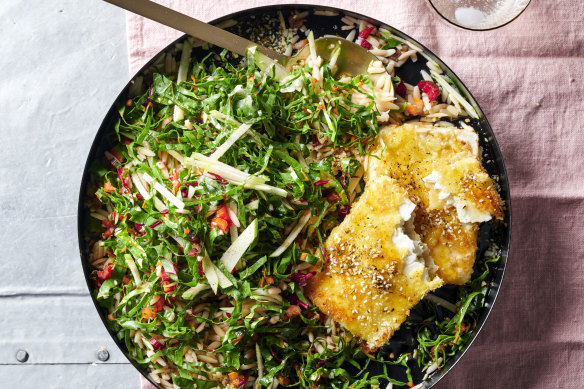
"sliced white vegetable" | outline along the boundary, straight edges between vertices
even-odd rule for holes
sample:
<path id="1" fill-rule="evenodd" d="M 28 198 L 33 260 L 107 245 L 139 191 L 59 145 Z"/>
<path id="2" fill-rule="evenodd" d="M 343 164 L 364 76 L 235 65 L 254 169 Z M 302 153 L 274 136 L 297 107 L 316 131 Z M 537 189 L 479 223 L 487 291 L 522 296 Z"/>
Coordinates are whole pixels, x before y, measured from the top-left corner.
<path id="1" fill-rule="evenodd" d="M 156 209 L 160 212 L 167 209 L 168 208 L 157 196 L 153 196 L 154 201 L 154 205 Z"/>
<path id="2" fill-rule="evenodd" d="M 142 285 L 142 282 L 139 273 L 138 269 L 133 259 L 129 254 L 125 254 L 125 261 L 132 274 L 135 283 L 138 287 Z"/>
<path id="3" fill-rule="evenodd" d="M 179 152 L 175 150 L 167 150 L 168 153 L 178 161 L 182 163 L 184 156 Z"/>
<path id="4" fill-rule="evenodd" d="M 212 153 L 209 158 L 217 160 L 222 156 L 235 144 L 235 142 L 247 132 L 251 126 L 247 124 L 243 124 L 231 134 L 227 140 Z"/>
<path id="5" fill-rule="evenodd" d="M 192 287 L 188 289 L 182 294 L 182 298 L 188 300 L 192 299 L 200 293 L 206 290 L 211 289 L 211 285 L 207 284 L 200 283 L 194 287 Z"/>
<path id="6" fill-rule="evenodd" d="M 245 183 L 244 188 L 257 190 L 276 195 L 282 197 L 287 197 L 288 193 L 284 190 L 279 188 L 264 184 L 250 184 L 252 185 Z"/>
<path id="7" fill-rule="evenodd" d="M 162 185 L 156 181 L 148 173 L 144 173 L 143 176 L 146 181 L 150 184 L 152 184 L 155 189 L 163 196 L 179 209 L 184 209 L 185 204 Z"/>
<path id="8" fill-rule="evenodd" d="M 90 216 L 101 221 L 107 219 L 107 216 L 105 216 L 99 213 L 93 212 L 89 214 L 91 215 Z"/>
<path id="9" fill-rule="evenodd" d="M 363 177 L 364 171 L 363 166 L 360 166 L 353 177 L 352 177 L 348 186 L 348 193 L 351 194 L 353 193 L 361 179 L 362 175 Z M 381 139 L 381 137 L 378 138 Z"/>
<path id="10" fill-rule="evenodd" d="M 229 230 L 231 241 L 232 243 L 236 241 L 238 237 L 239 236 L 237 227 L 235 225 L 231 225 L 229 228 Z"/>
<path id="11" fill-rule="evenodd" d="M 204 272 L 211 287 L 215 294 L 217 294 L 218 286 L 221 286 L 222 288 L 226 288 L 233 285 L 229 280 L 212 262 L 209 257 L 207 253 L 202 257 L 203 272 Z"/>
<path id="12" fill-rule="evenodd" d="M 209 116 L 218 120 L 232 124 L 237 126 L 241 126 L 241 123 L 236 120 L 232 117 L 224 114 L 216 110 L 213 110 L 209 112 Z"/>
<path id="13" fill-rule="evenodd" d="M 478 119 L 479 115 L 472 106 L 459 92 L 448 83 L 444 77 L 433 70 L 429 70 L 434 79 L 443 89 L 447 90 L 451 98 L 455 98 L 465 109 L 469 114 L 472 118 Z"/>
<path id="14" fill-rule="evenodd" d="M 187 74 L 190 61 L 192 47 L 188 41 L 189 40 L 185 40 L 183 44 L 180 63 L 177 76 L 177 85 L 181 82 L 186 81 Z M 178 105 L 174 105 L 173 121 L 179 121 L 184 119 L 184 112 Z"/>
<path id="15" fill-rule="evenodd" d="M 215 160 L 198 153 L 193 153 L 192 158 L 185 158 L 183 162 L 184 164 L 196 167 L 217 175 L 221 177 L 230 183 L 237 185 L 243 185 L 244 188 L 258 190 L 277 195 L 285 198 L 288 194 L 285 190 L 265 184 L 267 178 L 263 176 L 253 176 L 248 173 L 239 170 L 231 166 Z"/>
<path id="16" fill-rule="evenodd" d="M 183 238 L 179 236 L 171 235 L 171 236 L 182 248 L 186 247 L 187 243 L 186 239 Z"/>
<path id="17" fill-rule="evenodd" d="M 263 376 L 264 368 L 261 352 L 258 344 L 257 342 L 255 346 L 256 352 L 256 359 L 258 371 L 258 375 L 256 381 L 254 382 L 253 389 L 260 389 L 261 387 L 260 381 Z"/>
<path id="18" fill-rule="evenodd" d="M 134 185 L 145 200 L 150 200 L 151 196 L 143 185 L 137 173 L 132 173 L 131 176 L 132 181 Z"/>
<path id="19" fill-rule="evenodd" d="M 266 74 L 274 73 L 274 80 L 280 81 L 286 77 L 289 73 L 286 68 L 271 58 L 265 55 L 256 49 L 258 47 L 254 46 L 249 48 L 248 47 L 248 52 L 252 55 L 257 66 L 260 69 Z"/>
<path id="20" fill-rule="evenodd" d="M 421 70 L 420 72 L 424 80 L 429 81 L 433 81 L 432 77 L 424 70 Z"/>
<path id="21" fill-rule="evenodd" d="M 238 228 L 241 226 L 240 223 L 238 216 L 238 212 L 237 205 L 232 201 L 230 201 L 227 205 L 227 211 L 230 219 L 234 225 Z"/>
<path id="22" fill-rule="evenodd" d="M 458 307 L 454 304 L 448 301 L 433 294 L 429 293 L 424 297 L 425 299 L 430 301 L 447 309 L 453 313 L 459 312 L 458 311 Z"/>
<path id="23" fill-rule="evenodd" d="M 233 285 L 231 281 L 222 273 L 220 269 L 218 269 L 213 263 L 213 266 L 218 277 L 219 285 L 221 288 L 225 288 L 229 287 Z"/>
<path id="24" fill-rule="evenodd" d="M 250 210 L 257 210 L 259 206 L 259 199 L 255 199 L 257 200 L 254 200 L 245 205 L 246 208 Z"/>
<path id="25" fill-rule="evenodd" d="M 278 248 L 269 256 L 273 257 L 281 255 L 292 243 L 297 237 L 301 231 L 308 222 L 311 216 L 310 210 L 306 210 L 305 212 L 289 235 L 279 248 Z"/>
<path id="26" fill-rule="evenodd" d="M 153 151 L 147 148 L 140 146 L 141 147 L 137 147 L 136 151 L 146 156 L 150 156 L 152 157 L 156 155 Z"/>
<path id="27" fill-rule="evenodd" d="M 316 61 L 317 57 L 316 49 L 314 40 L 314 36 L 312 32 L 311 30 L 307 37 L 312 61 Z"/>
<path id="28" fill-rule="evenodd" d="M 258 223 L 256 218 L 249 225 L 238 237 L 224 253 L 219 261 L 226 267 L 227 271 L 232 272 L 241 258 L 256 238 L 258 231 Z"/>
<path id="29" fill-rule="evenodd" d="M 219 280 L 216 272 L 215 267 L 206 253 L 205 255 L 199 258 L 202 262 L 203 271 L 208 281 L 210 286 L 215 294 L 217 294 L 219 284 Z"/>
<path id="30" fill-rule="evenodd" d="M 334 74 L 336 72 L 335 65 L 341 51 L 341 50 L 340 46 L 336 46 L 335 50 L 334 50 L 330 60 L 329 63 L 330 68 L 332 69 L 332 73 Z"/>
<path id="31" fill-rule="evenodd" d="M 217 161 L 198 153 L 193 153 L 192 158 L 185 158 L 184 163 L 188 165 L 192 165 L 219 175 L 227 180 L 238 181 L 242 182 L 248 179 L 258 183 L 263 183 L 267 181 L 267 178 L 263 176 L 252 176 L 249 174 L 224 163 Z"/>
<path id="32" fill-rule="evenodd" d="M 189 186 L 187 196 L 188 199 L 192 199 L 195 193 L 196 189 L 194 186 Z"/>

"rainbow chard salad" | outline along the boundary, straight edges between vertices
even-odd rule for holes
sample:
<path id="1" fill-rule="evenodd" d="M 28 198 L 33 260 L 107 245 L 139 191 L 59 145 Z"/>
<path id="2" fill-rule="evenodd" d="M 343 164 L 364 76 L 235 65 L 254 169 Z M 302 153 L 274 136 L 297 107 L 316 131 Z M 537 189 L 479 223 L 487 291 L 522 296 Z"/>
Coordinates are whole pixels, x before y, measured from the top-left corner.
<path id="1" fill-rule="evenodd" d="M 425 297 L 412 311 L 405 325 L 414 330 L 416 340 L 398 353 L 371 349 L 311 302 L 303 290 L 329 259 L 324 245 L 332 230 L 345 219 L 364 190 L 368 152 L 383 126 L 415 120 L 450 129 L 452 121 L 478 115 L 433 61 L 417 85 L 410 85 L 395 75 L 394 69 L 423 52 L 416 46 L 365 22 L 343 17 L 355 40 L 381 58 L 370 66 L 370 74 L 389 69 L 391 73 L 373 85 L 366 74 L 351 77 L 335 75 L 334 57 L 329 64 L 314 56 L 282 79 L 275 79 L 274 72 L 257 68 L 251 52 L 248 58 L 235 58 L 226 52 L 208 50 L 206 56 L 193 55 L 194 40 L 185 39 L 134 84 L 130 98 L 120 108 L 112 146 L 92 169 L 91 199 L 86 205 L 92 221 L 88 226 L 95 297 L 106 312 L 109 327 L 137 363 L 147 367 L 149 378 L 163 388 L 271 388 L 282 387 L 315 388 L 414 387 L 413 369 L 428 376 L 468 343 L 487 290 L 488 262 L 497 261 L 497 256 L 480 264 L 478 277 L 458 288 L 459 302 L 449 302 L 434 295 Z M 283 52 L 313 44 L 313 36 L 298 23 L 285 24 Z"/>

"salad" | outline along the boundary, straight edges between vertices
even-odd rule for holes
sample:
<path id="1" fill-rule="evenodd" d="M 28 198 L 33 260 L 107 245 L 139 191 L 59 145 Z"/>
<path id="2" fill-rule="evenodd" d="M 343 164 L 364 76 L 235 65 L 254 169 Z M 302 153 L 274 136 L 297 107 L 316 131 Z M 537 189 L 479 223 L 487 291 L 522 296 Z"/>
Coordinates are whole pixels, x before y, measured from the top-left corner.
<path id="1" fill-rule="evenodd" d="M 119 108 L 120 118 L 116 125 L 114 146 L 105 152 L 103 161 L 93 166 L 94 197 L 86 204 L 93 221 L 89 227 L 95 298 L 107 312 L 108 325 L 138 364 L 148 366 L 149 378 L 164 388 L 266 387 L 335 388 L 378 387 L 385 384 L 414 387 L 413 369 L 425 369 L 429 375 L 467 343 L 487 290 L 488 264 L 497 261 L 497 256 L 485 262 L 479 276 L 459 290 L 460 302 L 455 305 L 434 296 L 413 309 L 410 322 L 418 338 L 409 351 L 395 355 L 361 348 L 359 340 L 319 311 L 303 294 L 303 287 L 323 263 L 322 246 L 329 232 L 345 218 L 364 187 L 362 163 L 383 122 L 400 122 L 429 115 L 429 109 L 441 104 L 458 107 L 456 117 L 476 114 L 470 105 L 452 103 L 458 91 L 436 72 L 421 86 L 411 86 L 394 76 L 374 86 L 365 75 L 339 77 L 334 74 L 334 65 L 313 57 L 282 80 L 256 66 L 252 51 L 246 60 L 235 59 L 227 52 L 208 51 L 205 57 L 192 56 L 192 42 L 185 40 L 177 46 L 178 65 L 169 72 L 154 68 L 150 80 Z M 368 32 L 406 52 L 407 43 L 364 25 Z M 439 93 L 449 90 L 452 98 L 445 103 L 438 100 Z M 368 372 L 375 363 L 379 373 Z M 314 42 L 310 33 L 305 44 Z"/>

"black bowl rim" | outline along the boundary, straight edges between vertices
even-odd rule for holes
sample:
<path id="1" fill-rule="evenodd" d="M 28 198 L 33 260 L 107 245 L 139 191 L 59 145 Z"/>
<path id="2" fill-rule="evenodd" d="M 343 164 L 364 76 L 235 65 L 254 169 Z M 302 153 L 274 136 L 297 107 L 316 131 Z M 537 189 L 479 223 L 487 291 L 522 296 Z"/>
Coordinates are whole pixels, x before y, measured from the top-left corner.
<path id="1" fill-rule="evenodd" d="M 449 360 L 447 366 L 437 374 L 435 373 L 427 380 L 422 383 L 425 388 L 429 389 L 439 382 L 458 362 L 472 345 L 484 326 L 500 291 L 505 272 L 508 259 L 511 237 L 511 203 L 508 177 L 502 153 L 493 131 L 484 113 L 469 90 L 459 77 L 437 56 L 425 46 L 410 36 L 386 23 L 359 13 L 335 7 L 309 4 L 278 4 L 249 8 L 228 14 L 208 22 L 214 24 L 220 23 L 226 20 L 248 14 L 256 14 L 268 11 L 280 10 L 331 11 L 367 21 L 377 26 L 387 27 L 392 31 L 422 48 L 425 54 L 432 58 L 457 84 L 460 90 L 466 95 L 479 114 L 481 127 L 489 136 L 489 143 L 493 150 L 500 180 L 500 192 L 506 204 L 505 221 L 507 233 L 504 239 L 505 247 L 501 247 L 501 260 L 493 281 L 496 285 L 491 288 L 485 299 L 485 308 L 466 347 Z M 85 243 L 84 224 L 86 191 L 91 164 L 95 159 L 95 155 L 104 135 L 111 127 L 108 119 L 117 114 L 117 105 L 126 95 L 134 80 L 152 66 L 161 53 L 169 51 L 179 42 L 185 39 L 187 35 L 182 35 L 157 53 L 132 77 L 120 92 L 105 116 L 93 140 L 83 172 L 80 188 L 78 207 L 78 241 L 81 262 L 86 283 L 90 296 L 104 326 L 122 353 L 135 368 L 155 387 L 159 387 L 154 381 L 149 378 L 144 367 L 140 366 L 131 356 L 107 324 L 106 318 L 93 293 L 90 275 L 92 271 L 89 264 Z"/>

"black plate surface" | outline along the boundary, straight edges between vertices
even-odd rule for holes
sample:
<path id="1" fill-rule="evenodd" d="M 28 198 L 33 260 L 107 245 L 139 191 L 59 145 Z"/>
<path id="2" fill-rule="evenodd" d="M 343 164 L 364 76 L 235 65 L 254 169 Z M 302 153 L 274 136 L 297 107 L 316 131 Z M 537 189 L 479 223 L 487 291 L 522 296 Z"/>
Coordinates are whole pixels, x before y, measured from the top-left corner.
<path id="1" fill-rule="evenodd" d="M 442 61 L 416 40 L 378 20 L 359 14 L 335 8 L 310 5 L 280 5 L 254 8 L 227 15 L 211 22 L 215 24 L 232 18 L 239 23 L 230 30 L 243 36 L 247 34 L 247 27 L 261 26 L 265 31 L 264 22 L 277 17 L 277 11 L 281 11 L 285 18 L 293 11 L 310 11 L 305 24 L 317 37 L 327 34 L 345 36 L 348 32 L 340 29 L 343 24 L 340 20 L 343 15 L 365 20 L 377 26 L 386 28 L 394 34 L 404 38 L 424 49 L 425 54 L 438 63 L 447 75 L 456 82 L 459 88 L 478 113 L 480 118 L 469 123 L 478 131 L 484 166 L 492 177 L 497 177 L 501 196 L 505 205 L 505 216 L 502 223 L 485 223 L 481 226 L 475 270 L 479 266 L 486 250 L 494 244 L 500 249 L 501 259 L 492 270 L 488 279 L 489 289 L 485 301 L 485 307 L 479 315 L 476 328 L 472 329 L 471 340 L 465 348 L 447 361 L 445 368 L 435 371 L 424 383 L 424 387 L 429 388 L 434 386 L 460 359 L 471 345 L 486 321 L 495 301 L 502 282 L 508 257 L 511 227 L 511 217 L 509 185 L 502 155 L 492 130 L 482 111 L 468 90 L 456 75 Z M 134 366 L 147 378 L 147 373 L 145 368 L 138 365 L 130 356 L 126 347 L 107 326 L 107 312 L 99 306 L 93 293 L 94 283 L 90 276 L 92 270 L 88 260 L 90 249 L 88 245 L 90 237 L 85 228 L 89 215 L 85 207 L 87 199 L 94 195 L 87 192 L 91 179 L 90 169 L 94 162 L 102 158 L 104 152 L 114 145 L 113 129 L 119 116 L 118 109 L 127 100 L 133 81 L 147 72 L 160 56 L 172 51 L 175 44 L 186 38 L 184 36 L 169 45 L 147 63 L 132 79 L 120 93 L 107 113 L 96 135 L 88 156 L 81 183 L 78 212 L 78 234 L 81 262 L 89 291 L 102 320 L 108 331 L 123 353 Z M 399 353 L 412 345 L 415 337 L 411 328 L 404 324 L 384 350 L 388 353 Z M 416 84 L 421 79 L 420 70 L 427 69 L 424 58 L 420 56 L 418 62 L 409 61 L 395 71 L 407 83 Z M 456 302 L 456 287 L 445 286 L 434 293 L 450 301 Z M 388 370 L 393 378 L 405 380 L 405 374 L 398 368 Z M 338 16 L 313 15 L 314 10 L 338 12 Z M 413 368 L 414 382 L 419 382 L 425 373 Z M 370 365 L 371 374 L 380 372 L 381 366 Z M 192 55 L 202 57 L 204 52 L 200 50 L 194 50 Z"/>

